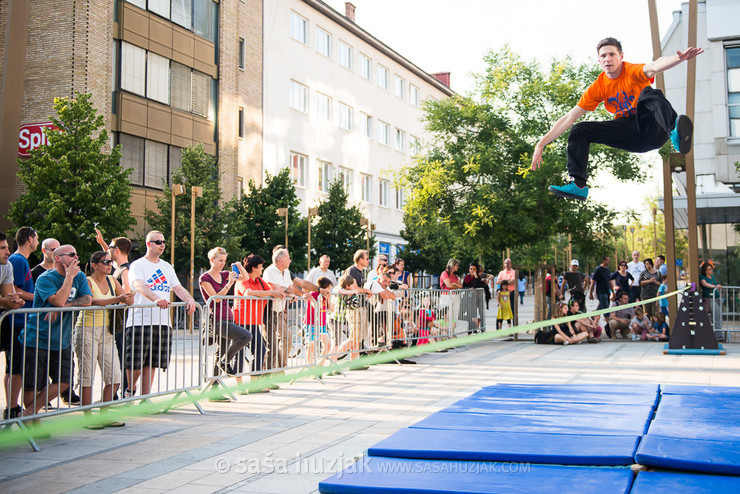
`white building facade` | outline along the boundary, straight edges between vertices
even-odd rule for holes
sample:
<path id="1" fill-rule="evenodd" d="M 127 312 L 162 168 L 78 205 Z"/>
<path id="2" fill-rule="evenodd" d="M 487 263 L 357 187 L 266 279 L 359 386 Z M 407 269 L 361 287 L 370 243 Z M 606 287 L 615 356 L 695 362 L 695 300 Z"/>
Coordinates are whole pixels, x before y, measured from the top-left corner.
<path id="1" fill-rule="evenodd" d="M 282 168 L 289 167 L 305 214 L 322 200 L 330 183 L 338 177 L 343 179 L 351 201 L 359 205 L 376 228 L 379 252 L 395 257 L 403 241 L 399 233 L 403 228 L 404 191 L 395 184 L 400 169 L 411 161 L 420 149 L 425 136 L 421 105 L 425 99 L 449 97 L 454 93 L 439 80 L 423 71 L 354 23 L 354 6 L 348 3 L 346 15 L 340 14 L 322 2 L 314 0 L 280 0 L 264 2 L 263 155 L 263 173 L 275 174 Z"/>
<path id="2" fill-rule="evenodd" d="M 740 222 L 740 177 L 735 165 L 740 159 L 740 22 L 740 3 L 736 0 L 707 0 L 698 2 L 697 33 L 697 44 L 706 51 L 697 58 L 694 133 L 693 141 L 696 181 L 699 254 L 702 259 L 712 259 L 718 265 L 715 271 L 721 283 L 737 285 L 740 281 L 740 261 L 738 257 L 738 233 L 734 231 L 733 224 Z M 662 41 L 662 52 L 666 55 L 688 47 L 688 27 L 689 5 L 686 1 L 680 11 L 674 12 L 672 24 Z M 666 95 L 678 113 L 684 113 L 686 107 L 687 63 L 665 72 Z M 685 173 L 674 174 L 674 183 L 680 195 L 673 198 L 676 211 L 676 227 L 687 228 L 685 183 Z"/>

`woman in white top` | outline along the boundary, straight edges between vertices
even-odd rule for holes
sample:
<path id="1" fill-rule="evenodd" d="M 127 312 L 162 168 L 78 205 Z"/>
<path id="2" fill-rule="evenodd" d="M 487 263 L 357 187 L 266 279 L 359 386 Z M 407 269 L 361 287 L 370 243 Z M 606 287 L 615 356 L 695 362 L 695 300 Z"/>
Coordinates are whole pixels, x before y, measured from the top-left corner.
<path id="1" fill-rule="evenodd" d="M 102 393 L 102 401 L 106 402 L 111 401 L 121 382 L 121 367 L 114 337 L 111 331 L 110 310 L 88 310 L 82 312 L 77 320 L 74 333 L 74 344 L 79 366 L 78 378 L 81 388 L 81 405 L 92 404 L 92 387 L 95 375 L 95 361 L 102 370 L 104 386 Z M 122 303 L 128 305 L 133 304 L 133 293 L 125 293 L 119 282 L 110 275 L 112 262 L 107 252 L 97 251 L 90 257 L 90 266 L 92 273 L 87 280 L 93 295 L 92 306 L 104 306 Z M 101 424 L 93 424 L 86 426 L 91 429 L 100 429 L 104 427 L 119 427 L 126 425 L 121 422 L 108 422 Z"/>

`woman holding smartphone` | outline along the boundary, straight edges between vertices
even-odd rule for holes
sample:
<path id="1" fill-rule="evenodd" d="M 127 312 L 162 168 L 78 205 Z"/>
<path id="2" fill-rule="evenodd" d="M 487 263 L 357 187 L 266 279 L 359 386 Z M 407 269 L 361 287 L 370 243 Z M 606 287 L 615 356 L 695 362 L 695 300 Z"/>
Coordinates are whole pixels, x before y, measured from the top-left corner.
<path id="1" fill-rule="evenodd" d="M 219 343 L 219 347 L 214 366 L 214 375 L 226 374 L 231 375 L 236 374 L 230 363 L 234 356 L 252 340 L 252 332 L 234 322 L 233 314 L 227 300 L 211 301 L 211 297 L 228 295 L 233 285 L 239 277 L 238 272 L 222 270 L 226 265 L 227 251 L 221 247 L 215 247 L 209 251 L 208 256 L 210 263 L 210 269 L 199 277 L 199 284 L 201 293 L 210 310 L 212 331 L 209 336 Z M 231 344 L 227 347 L 230 340 Z"/>

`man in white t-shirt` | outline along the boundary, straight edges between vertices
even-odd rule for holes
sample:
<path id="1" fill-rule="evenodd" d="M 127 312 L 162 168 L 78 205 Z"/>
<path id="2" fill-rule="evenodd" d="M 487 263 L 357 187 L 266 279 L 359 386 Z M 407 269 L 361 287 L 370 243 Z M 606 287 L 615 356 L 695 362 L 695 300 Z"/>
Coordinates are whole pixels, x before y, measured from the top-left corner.
<path id="1" fill-rule="evenodd" d="M 379 278 L 379 274 L 388 264 L 388 260 L 386 255 L 380 254 L 377 259 L 376 268 L 368 272 L 367 278 L 368 282 L 373 282 Z"/>
<path id="2" fill-rule="evenodd" d="M 320 278 L 325 277 L 329 279 L 334 287 L 338 286 L 337 285 L 337 281 L 335 276 L 333 272 L 329 270 L 330 262 L 331 261 L 330 256 L 326 255 L 322 255 L 319 262 L 319 266 L 312 269 L 307 276 L 307 281 L 315 285 Z"/>
<path id="3" fill-rule="evenodd" d="M 130 264 L 129 278 L 135 292 L 134 305 L 149 305 L 154 302 L 159 308 L 136 308 L 128 310 L 125 333 L 124 365 L 129 386 L 134 386 L 134 390 L 124 390 L 124 396 L 133 394 L 137 379 L 142 376 L 141 395 L 149 395 L 154 375 L 153 368 L 167 369 L 172 345 L 170 322 L 170 292 L 174 292 L 182 301 L 186 302 L 188 315 L 192 314 L 196 307 L 193 298 L 180 283 L 172 266 L 160 258 L 165 249 L 165 239 L 161 232 L 155 230 L 148 233 L 146 237 L 147 252 L 145 256 Z"/>
<path id="4" fill-rule="evenodd" d="M 291 341 L 288 331 L 288 319 L 287 308 L 288 304 L 295 296 L 296 292 L 289 268 L 291 261 L 288 249 L 279 249 L 273 252 L 272 259 L 273 263 L 264 270 L 262 277 L 270 286 L 272 290 L 276 290 L 288 296 L 284 299 L 277 299 L 272 301 L 272 310 L 265 323 L 267 335 L 268 351 L 266 369 L 278 369 L 286 367 L 291 345 Z"/>
<path id="5" fill-rule="evenodd" d="M 389 304 L 388 300 L 396 300 L 396 295 L 389 288 L 391 280 L 391 275 L 385 270 L 381 268 L 381 272 L 376 280 L 368 280 L 364 286 L 373 294 L 372 299 L 373 313 L 371 316 L 371 327 L 374 333 L 371 337 L 373 346 L 376 343 L 383 345 L 390 340 L 391 331 L 388 325 L 388 312 L 393 310 L 393 306 Z"/>
<path id="6" fill-rule="evenodd" d="M 639 282 L 641 273 L 646 269 L 644 263 L 639 258 L 639 251 L 632 251 L 632 261 L 627 264 L 627 272 L 631 274 L 633 278 L 633 280 L 630 286 L 629 303 L 635 302 L 636 300 L 640 299 L 640 286 Z"/>

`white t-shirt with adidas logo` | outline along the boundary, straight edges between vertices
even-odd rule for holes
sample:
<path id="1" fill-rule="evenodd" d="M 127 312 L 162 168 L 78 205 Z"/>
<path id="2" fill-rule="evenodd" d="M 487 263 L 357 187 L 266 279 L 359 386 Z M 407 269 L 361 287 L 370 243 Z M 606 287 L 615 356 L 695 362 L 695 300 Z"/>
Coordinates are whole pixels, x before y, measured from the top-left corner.
<path id="1" fill-rule="evenodd" d="M 177 275 L 169 263 L 161 259 L 157 263 L 153 263 L 143 257 L 130 264 L 130 272 L 129 276 L 132 287 L 135 280 L 144 280 L 147 287 L 161 299 L 170 300 L 170 293 L 172 289 L 180 285 Z M 170 325 L 170 309 L 138 308 L 128 311 L 126 326 Z M 134 297 L 134 305 L 149 305 L 154 303 L 137 291 Z"/>

